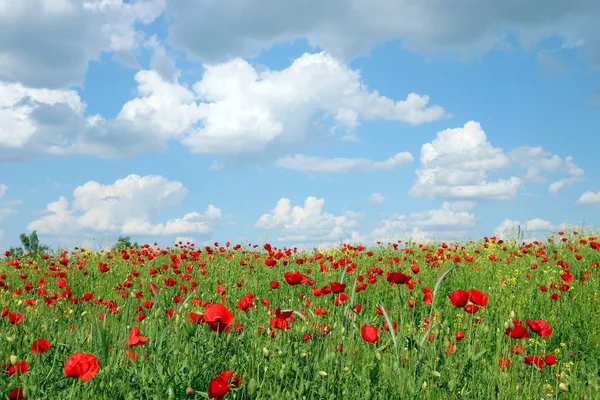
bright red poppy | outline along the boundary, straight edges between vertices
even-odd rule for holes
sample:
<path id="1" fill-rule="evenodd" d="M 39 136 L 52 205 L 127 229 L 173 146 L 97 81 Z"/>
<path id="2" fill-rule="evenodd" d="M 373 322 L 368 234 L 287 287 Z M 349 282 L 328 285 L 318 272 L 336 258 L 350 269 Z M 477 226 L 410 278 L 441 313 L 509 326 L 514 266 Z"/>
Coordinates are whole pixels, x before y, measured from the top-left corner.
<path id="1" fill-rule="evenodd" d="M 221 332 L 229 330 L 229 325 L 233 324 L 234 321 L 234 317 L 231 311 L 221 304 L 215 303 L 207 306 L 203 315 L 204 322 L 208 324 L 211 330 Z"/>
<path id="2" fill-rule="evenodd" d="M 469 299 L 469 292 L 468 292 L 464 290 L 456 290 L 449 294 L 448 295 L 449 298 L 453 306 L 458 307 L 464 307 L 467 303 Z"/>
<path id="3" fill-rule="evenodd" d="M 86 354 L 79 352 L 74 354 L 67 359 L 64 366 L 64 372 L 65 376 L 78 378 L 82 381 L 86 382 L 93 378 L 99 372 L 99 363 L 97 357 L 92 354 Z"/>
<path id="4" fill-rule="evenodd" d="M 362 338 L 365 342 L 372 343 L 376 343 L 378 340 L 378 328 L 374 326 L 367 325 L 363 325 L 361 329 L 361 334 Z"/>
<path id="5" fill-rule="evenodd" d="M 532 320 L 526 319 L 526 323 L 532 331 L 539 335 L 540 336 L 544 337 L 548 337 L 552 334 L 553 330 L 550 326 L 548 322 L 543 320 Z"/>
<path id="6" fill-rule="evenodd" d="M 126 342 L 128 347 L 143 346 L 149 339 L 148 337 L 142 336 L 140 335 L 140 331 L 138 327 L 133 327 Z"/>

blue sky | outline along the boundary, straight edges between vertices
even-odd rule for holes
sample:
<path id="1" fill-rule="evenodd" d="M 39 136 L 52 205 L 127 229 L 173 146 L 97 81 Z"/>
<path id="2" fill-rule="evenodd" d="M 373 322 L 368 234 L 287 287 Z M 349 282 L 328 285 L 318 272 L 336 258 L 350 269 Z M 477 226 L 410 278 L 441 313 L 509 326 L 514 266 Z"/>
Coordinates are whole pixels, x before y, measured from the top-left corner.
<path id="1" fill-rule="evenodd" d="M 539 238 L 568 224 L 600 226 L 600 169 L 595 158 L 600 140 L 600 29 L 594 22 L 600 18 L 600 4 L 592 1 L 557 2 L 550 10 L 543 1 L 468 4 L 463 0 L 419 2 L 378 0 L 368 4 L 358 0 L 322 2 L 224 1 L 23 0 L 17 7 L 0 0 L 0 38 L 0 68 L 0 248 L 17 244 L 18 233 L 37 230 L 43 244 L 96 247 L 111 245 L 119 235 L 167 245 L 177 240 L 192 240 L 198 244 L 216 241 L 259 242 L 266 240 L 281 245 L 309 247 L 349 241 L 372 243 L 378 240 L 462 240 L 494 235 L 510 237 L 518 225 L 527 227 L 529 238 Z"/>

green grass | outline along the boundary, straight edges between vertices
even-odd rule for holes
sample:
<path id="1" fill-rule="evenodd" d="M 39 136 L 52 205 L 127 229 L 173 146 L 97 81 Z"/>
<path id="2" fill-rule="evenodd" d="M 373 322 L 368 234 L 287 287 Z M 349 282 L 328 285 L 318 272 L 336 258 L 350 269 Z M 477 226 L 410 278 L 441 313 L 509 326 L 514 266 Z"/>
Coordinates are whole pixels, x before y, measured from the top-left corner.
<path id="1" fill-rule="evenodd" d="M 62 257 L 14 261 L 10 256 L 0 262 L 1 279 L 10 289 L 0 289 L 0 308 L 24 314 L 22 324 L 10 324 L 8 316 L 0 318 L 0 361 L 10 365 L 10 358 L 27 361 L 30 370 L 24 375 L 2 375 L 0 395 L 5 396 L 16 387 L 23 387 L 26 399 L 129 399 L 206 398 L 209 382 L 225 369 L 241 375 L 242 385 L 227 392 L 226 399 L 451 399 L 455 398 L 498 399 L 600 398 L 599 364 L 600 356 L 599 250 L 593 243 L 600 242 L 587 234 L 568 234 L 531 246 L 480 241 L 464 245 L 379 246 L 361 251 L 345 248 L 327 250 L 322 259 L 315 259 L 316 252 L 284 254 L 273 268 L 265 266 L 267 252 L 262 248 L 218 250 L 170 248 L 149 260 L 148 255 L 160 249 L 129 249 L 127 261 L 118 253 L 110 255 L 77 250 Z M 235 318 L 234 324 L 243 324 L 242 332 L 212 332 L 207 325 L 189 322 L 187 314 L 205 312 L 198 302 L 222 303 L 222 296 Z M 88 382 L 66 377 L 62 370 L 67 357 L 78 352 L 91 353 L 99 359 L 100 371 Z M 540 337 L 529 329 L 530 339 L 512 339 L 503 333 L 512 317 L 525 323 L 526 319 L 548 321 L 554 332 L 548 337 Z M 459 289 L 483 291 L 490 301 L 474 315 L 452 306 L 447 294 Z M 345 282 L 348 300 L 337 307 L 332 294 L 314 296 L 311 288 L 327 286 L 332 282 Z M 142 346 L 134 347 L 135 361 L 125 355 L 127 336 L 134 325 L 150 340 Z M 295 311 L 289 330 L 273 330 L 269 322 L 277 308 Z M 557 354 L 557 364 L 540 369 L 523 363 L 524 355 Z M 91 291 L 96 299 L 113 300 L 119 307 L 114 315 L 101 303 L 72 301 Z M 389 284 L 385 275 L 395 270 L 411 275 L 414 286 Z M 299 271 L 315 283 L 289 286 L 284 279 L 284 272 Z M 365 343 L 360 332 L 363 325 L 379 326 L 378 343 Z M 32 355 L 31 344 L 40 337 L 49 340 L 52 348 L 46 353 Z M 245 313 L 235 307 L 247 293 L 253 293 L 256 307 Z M 568 290 L 552 289 L 552 282 L 560 286 L 566 262 L 573 278 Z M 136 322 L 137 308 L 150 299 L 155 303 L 142 322 Z M 423 288 L 435 289 L 432 305 L 423 303 Z M 512 365 L 501 372 L 498 358 L 507 356 Z M 525 354 L 511 354 L 510 347 L 520 343 L 525 349 Z M 54 294 L 66 293 L 49 307 L 44 300 Z M 157 297 L 151 297 L 147 284 L 155 283 L 160 291 Z M 46 280 L 46 294 L 38 293 L 39 279 Z M 167 288 L 162 281 L 170 276 L 178 282 Z M 168 308 L 180 313 L 169 320 L 164 314 Z M 110 271 L 103 273 L 98 270 L 98 262 L 106 263 Z M 356 293 L 361 275 L 367 288 Z M 327 315 L 316 315 L 315 307 L 327 309 Z M 466 335 L 460 342 L 453 337 L 458 330 Z M 450 340 L 455 344 L 455 352 L 446 354 Z M 59 278 L 67 281 L 67 288 L 57 288 Z M 409 269 L 413 264 L 421 269 L 416 275 Z M 395 322 L 399 330 L 393 334 L 388 330 Z M 271 289 L 270 281 L 279 281 L 279 288 Z M 217 293 L 217 285 L 225 288 L 225 295 Z M 553 301 L 549 294 L 558 292 L 559 298 Z M 185 303 L 172 301 L 179 294 Z M 36 299 L 36 305 L 26 305 L 29 299 Z M 541 285 L 548 286 L 548 293 L 538 289 Z M 408 307 L 408 300 L 415 300 L 415 307 Z M 381 275 L 368 272 L 381 268 Z M 65 266 L 59 263 L 60 259 L 69 259 Z M 312 335 L 310 340 L 302 340 L 306 333 Z M 390 311 L 377 313 L 378 306 Z M 268 308 L 259 300 L 270 300 Z M 424 319 L 432 318 L 426 329 Z M 160 270 L 153 278 L 151 269 Z M 23 288 L 30 281 L 30 292 Z M 179 279 L 189 273 L 190 280 Z"/>

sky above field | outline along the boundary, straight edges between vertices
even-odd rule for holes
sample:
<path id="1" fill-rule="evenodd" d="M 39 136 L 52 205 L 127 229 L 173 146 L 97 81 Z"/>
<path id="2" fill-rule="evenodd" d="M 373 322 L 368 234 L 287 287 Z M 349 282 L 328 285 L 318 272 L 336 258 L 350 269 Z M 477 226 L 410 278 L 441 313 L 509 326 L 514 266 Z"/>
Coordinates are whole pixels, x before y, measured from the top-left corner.
<path id="1" fill-rule="evenodd" d="M 219 0 L 0 0 L 0 248 L 18 244 L 18 233 L 37 230 L 42 244 L 98 248 L 110 245 L 122 234 L 143 243 L 170 244 L 174 241 L 256 243 L 309 247 L 350 241 L 370 244 L 380 240 L 464 240 L 496 235 L 511 237 L 519 225 L 531 238 L 542 237 L 565 224 L 600 226 L 600 3 L 596 0 L 415 1 L 405 0 Z"/>

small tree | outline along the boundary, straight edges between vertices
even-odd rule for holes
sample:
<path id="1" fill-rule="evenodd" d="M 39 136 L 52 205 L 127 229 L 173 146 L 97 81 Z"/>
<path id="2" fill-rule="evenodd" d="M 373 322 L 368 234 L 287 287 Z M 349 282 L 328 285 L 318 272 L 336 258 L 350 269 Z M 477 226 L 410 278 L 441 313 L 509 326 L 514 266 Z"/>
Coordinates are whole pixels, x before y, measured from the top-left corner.
<path id="1" fill-rule="evenodd" d="M 31 256 L 38 256 L 49 251 L 50 247 L 46 245 L 40 245 L 38 236 L 36 231 L 34 230 L 29 236 L 25 233 L 21 233 L 19 237 L 21 243 L 21 247 L 11 247 L 9 251 L 12 257 L 20 258 L 25 254 L 29 254 Z"/>
<path id="2" fill-rule="evenodd" d="M 119 236 L 115 245 L 113 248 L 120 251 L 120 250 L 127 249 L 132 246 L 131 240 L 131 236 Z M 134 242 L 132 247 L 139 248 L 138 242 Z"/>

